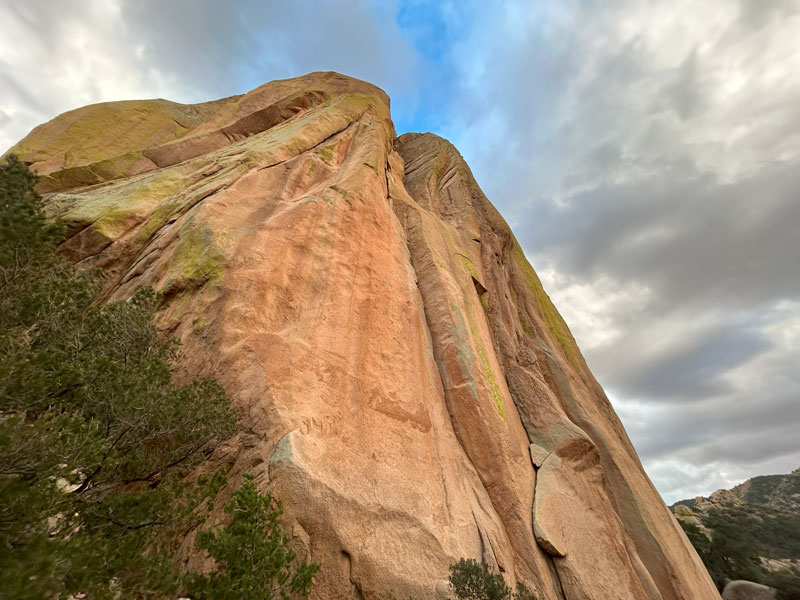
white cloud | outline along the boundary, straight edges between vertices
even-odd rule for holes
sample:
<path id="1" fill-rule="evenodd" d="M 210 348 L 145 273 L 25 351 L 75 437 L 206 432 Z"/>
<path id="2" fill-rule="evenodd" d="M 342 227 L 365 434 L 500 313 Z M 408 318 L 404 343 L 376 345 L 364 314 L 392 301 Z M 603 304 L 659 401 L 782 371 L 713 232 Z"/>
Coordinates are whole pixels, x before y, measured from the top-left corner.
<path id="1" fill-rule="evenodd" d="M 625 315 L 635 315 L 650 302 L 652 293 L 648 287 L 633 281 L 623 284 L 604 276 L 590 281 L 583 278 L 576 278 L 563 271 L 558 271 L 552 266 L 542 268 L 547 264 L 546 257 L 532 258 L 537 267 L 537 272 L 545 288 L 554 291 L 551 295 L 551 300 L 559 308 L 562 315 L 570 324 L 573 335 L 581 342 L 580 346 L 585 355 L 595 349 L 602 350 L 618 342 L 627 334 L 630 322 Z"/>
<path id="2" fill-rule="evenodd" d="M 319 0 L 310 11 L 307 5 L 266 0 L 244 0 L 233 4 L 204 0 L 61 0 L 57 2 L 0 0 L 0 126 L 0 153 L 21 139 L 31 128 L 68 110 L 99 101 L 162 97 L 179 102 L 199 102 L 245 92 L 265 82 L 318 70 L 337 70 L 372 82 L 395 94 L 413 94 L 419 57 L 393 20 L 397 7 L 392 3 L 382 3 L 380 12 L 366 0 L 343 3 Z"/>
<path id="3" fill-rule="evenodd" d="M 425 60 L 396 22 L 400 3 L 315 1 L 313 12 L 301 3 L 247 0 L 232 5 L 205 0 L 59 0 L 0 0 L 0 152 L 59 112 L 97 101 L 149 97 L 194 102 L 240 93 L 265 81 L 328 68 L 370 80 L 413 107 L 425 85 L 436 88 L 429 112 L 464 155 L 492 201 L 508 219 L 617 408 L 655 483 L 669 499 L 709 492 L 765 470 L 790 470 L 800 463 L 794 431 L 799 420 L 800 279 L 797 275 L 800 172 L 800 51 L 800 0 L 725 0 L 658 2 L 639 0 L 555 0 L 441 5 L 447 42 L 442 64 Z"/>
<path id="4" fill-rule="evenodd" d="M 139 63 L 135 52 L 128 53 L 127 33 L 119 1 L 62 1 L 57 3 L 31 2 L 0 2 L 0 20 L 2 31 L 0 38 L 0 110 L 8 116 L 7 123 L 0 132 L 0 149 L 4 150 L 23 137 L 34 126 L 70 109 L 103 100 L 136 98 L 169 95 L 170 82 L 157 71 Z"/>
<path id="5" fill-rule="evenodd" d="M 461 96 L 472 100 L 452 115 L 451 134 L 489 196 L 510 221 L 601 383 L 605 385 L 654 481 L 666 496 L 703 494 L 771 469 L 790 470 L 800 464 L 795 431 L 800 419 L 800 382 L 795 374 L 798 358 L 792 333 L 800 313 L 800 285 L 795 264 L 800 252 L 798 191 L 800 184 L 800 55 L 795 36 L 800 26 L 800 1 L 761 2 L 757 0 L 659 3 L 632 0 L 576 1 L 514 4 L 507 12 L 485 6 L 471 35 L 454 50 L 452 64 L 463 71 Z"/>

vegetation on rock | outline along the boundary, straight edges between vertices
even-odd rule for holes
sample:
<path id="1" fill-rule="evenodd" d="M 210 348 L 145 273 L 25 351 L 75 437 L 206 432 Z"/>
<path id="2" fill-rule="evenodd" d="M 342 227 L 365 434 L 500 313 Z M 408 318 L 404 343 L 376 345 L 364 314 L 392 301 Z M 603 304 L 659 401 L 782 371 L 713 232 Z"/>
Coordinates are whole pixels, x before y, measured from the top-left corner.
<path id="1" fill-rule="evenodd" d="M 680 501 L 672 507 L 680 523 L 717 585 L 721 588 L 727 580 L 748 580 L 776 588 L 782 600 L 800 600 L 800 503 L 797 495 L 800 488 L 800 473 L 757 477 L 729 491 L 717 492 L 709 499 L 701 498 Z"/>
<path id="2" fill-rule="evenodd" d="M 251 475 L 246 475 L 243 483 L 226 507 L 226 512 L 230 517 L 230 524 L 215 530 L 201 532 L 198 541 L 199 548 L 206 550 L 215 562 L 217 570 L 208 576 L 196 576 L 191 585 L 193 597 L 217 600 L 236 600 L 244 598 L 258 598 L 262 600 L 282 600 L 307 596 L 319 565 L 303 561 L 297 562 L 297 554 L 288 547 L 291 536 L 284 530 L 279 519 L 283 511 L 280 503 L 268 495 L 259 494 Z"/>
<path id="3" fill-rule="evenodd" d="M 33 173 L 12 155 L 0 168 L 0 569 L 3 573 L 0 598 L 64 598 L 80 594 L 86 598 L 159 597 L 181 591 L 187 578 L 174 571 L 175 540 L 202 523 L 208 499 L 220 489 L 226 479 L 220 473 L 188 483 L 187 475 L 202 462 L 216 441 L 230 437 L 236 421 L 222 388 L 212 379 L 196 379 L 180 384 L 173 381 L 171 366 L 178 353 L 177 341 L 162 337 L 153 321 L 160 297 L 150 289 L 141 290 L 130 300 L 100 306 L 93 302 L 103 283 L 100 273 L 77 270 L 55 251 L 65 228 L 45 218 Z M 216 559 L 222 575 L 192 578 L 193 583 L 208 581 L 199 598 L 243 598 L 262 593 L 285 578 L 293 556 L 277 521 L 280 511 L 247 480 L 231 501 L 231 526 L 200 536 L 200 544 Z M 217 583 L 252 566 L 252 556 L 237 542 L 250 542 L 259 555 L 259 570 L 250 574 L 241 593 L 221 592 Z M 306 596 L 315 568 L 307 565 L 290 576 L 289 593 Z M 242 537 L 243 525 L 251 531 Z"/>
<path id="4" fill-rule="evenodd" d="M 514 251 L 513 233 L 486 198 L 453 145 L 431 134 L 395 136 L 387 96 L 374 86 L 334 73 L 317 73 L 266 84 L 244 95 L 187 108 L 198 120 L 177 119 L 187 130 L 142 141 L 143 130 L 163 120 L 148 109 L 171 111 L 159 101 L 143 103 L 149 115 L 131 131 L 125 109 L 118 129 L 103 126 L 113 105 L 70 112 L 35 130 L 15 148 L 20 157 L 43 175 L 37 189 L 47 193 L 48 214 L 62 217 L 70 235 L 58 248 L 70 262 L 101 267 L 115 283 L 102 298 L 126 298 L 148 284 L 164 293 L 159 322 L 185 339 L 183 368 L 194 364 L 222 379 L 242 411 L 241 431 L 212 460 L 240 467 L 270 468 L 270 489 L 278 490 L 294 522 L 308 529 L 302 543 L 326 564 L 324 596 L 339 597 L 393 590 L 435 592 L 452 559 L 448 549 L 473 547 L 476 528 L 492 536 L 493 564 L 521 564 L 541 595 L 576 597 L 644 597 L 654 583 L 665 598 L 710 598 L 716 589 L 643 472 L 620 423 L 520 251 Z M 556 504 L 574 502 L 561 527 L 572 558 L 542 562 L 530 532 L 530 497 L 537 475 L 527 453 L 531 437 L 556 431 L 586 423 L 604 462 L 573 453 L 550 488 Z M 189 545 L 197 526 L 179 547 L 190 565 L 210 569 L 213 560 Z M 224 487 L 209 526 L 224 522 L 222 506 L 234 489 Z M 457 260 L 466 256 L 489 291 L 483 292 Z M 286 432 L 295 431 L 289 456 L 273 454 Z M 298 94 L 325 99 L 317 101 L 284 102 Z M 331 163 L 316 152 L 335 143 Z M 207 512 L 201 499 L 192 517 Z M 649 549 L 636 560 L 632 547 Z M 499 417 L 498 391 L 507 421 Z"/>

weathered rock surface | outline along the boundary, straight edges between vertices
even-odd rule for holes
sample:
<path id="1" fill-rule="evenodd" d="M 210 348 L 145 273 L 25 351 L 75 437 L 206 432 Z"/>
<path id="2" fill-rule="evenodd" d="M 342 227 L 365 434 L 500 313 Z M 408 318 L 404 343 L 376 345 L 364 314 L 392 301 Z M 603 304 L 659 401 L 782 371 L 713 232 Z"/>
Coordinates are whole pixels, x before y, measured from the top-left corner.
<path id="1" fill-rule="evenodd" d="M 524 581 L 543 600 L 709 599 L 719 597 L 703 566 L 648 479 L 620 423 L 506 223 L 481 192 L 464 160 L 448 142 L 431 134 L 395 136 L 386 95 L 369 84 L 331 73 L 317 73 L 295 79 L 269 83 L 241 96 L 189 107 L 160 100 L 102 104 L 71 111 L 37 128 L 12 150 L 42 175 L 41 191 L 70 228 L 63 250 L 75 263 L 108 271 L 107 299 L 127 298 L 136 288 L 150 284 L 166 294 L 160 325 L 183 340 L 184 368 L 218 378 L 242 413 L 241 432 L 212 459 L 229 470 L 233 483 L 241 472 L 254 471 L 261 486 L 281 497 L 298 547 L 323 564 L 313 594 L 317 598 L 445 597 L 448 565 L 463 556 L 482 559 L 502 572 L 509 582 Z M 189 537 L 185 559 L 195 561 Z"/>
<path id="2" fill-rule="evenodd" d="M 776 597 L 776 591 L 772 588 L 749 581 L 739 580 L 735 580 L 727 583 L 723 591 L 722 596 L 723 600 L 774 600 Z"/>

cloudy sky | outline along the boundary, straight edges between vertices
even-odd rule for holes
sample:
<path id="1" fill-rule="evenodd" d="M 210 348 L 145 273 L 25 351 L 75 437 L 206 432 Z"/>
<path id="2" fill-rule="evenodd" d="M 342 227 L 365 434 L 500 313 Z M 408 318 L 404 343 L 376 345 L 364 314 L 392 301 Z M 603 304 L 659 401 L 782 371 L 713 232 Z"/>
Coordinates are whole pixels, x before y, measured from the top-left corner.
<path id="1" fill-rule="evenodd" d="M 191 103 L 244 92 L 264 82 L 317 70 L 334 70 L 374 82 L 390 93 L 397 132 L 432 131 L 450 139 L 461 150 L 488 196 L 507 218 L 621 416 L 650 475 L 667 501 L 707 493 L 757 474 L 787 472 L 800 466 L 800 49 L 800 0 L 668 0 L 372 1 L 58 0 L 0 0 L 0 153 L 38 124 L 72 108 L 97 101 L 157 97 Z"/>

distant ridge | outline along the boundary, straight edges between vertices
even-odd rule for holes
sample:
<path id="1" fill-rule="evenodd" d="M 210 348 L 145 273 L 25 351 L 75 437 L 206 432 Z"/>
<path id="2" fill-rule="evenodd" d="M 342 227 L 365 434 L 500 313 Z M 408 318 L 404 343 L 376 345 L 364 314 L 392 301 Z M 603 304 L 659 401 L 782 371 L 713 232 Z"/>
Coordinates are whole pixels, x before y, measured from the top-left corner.
<path id="1" fill-rule="evenodd" d="M 676 502 L 671 508 L 720 588 L 727 579 L 742 579 L 762 583 L 781 590 L 784 598 L 800 599 L 800 467 L 789 474 L 756 476 L 728 490 L 718 490 L 708 497 L 697 497 Z"/>

